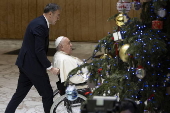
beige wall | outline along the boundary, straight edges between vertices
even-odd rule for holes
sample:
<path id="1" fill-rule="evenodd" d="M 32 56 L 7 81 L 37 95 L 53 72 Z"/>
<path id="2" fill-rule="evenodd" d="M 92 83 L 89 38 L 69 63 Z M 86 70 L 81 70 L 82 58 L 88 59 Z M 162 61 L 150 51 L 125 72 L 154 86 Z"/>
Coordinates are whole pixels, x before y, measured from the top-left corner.
<path id="1" fill-rule="evenodd" d="M 69 37 L 72 41 L 96 42 L 100 39 L 107 35 L 108 32 L 112 32 L 114 26 L 116 26 L 115 22 L 114 20 L 109 22 L 107 20 L 109 17 L 117 13 L 116 4 L 118 0 L 0 0 L 0 39 L 22 39 L 27 25 L 28 25 L 29 21 L 33 19 L 38 16 L 42 15 L 43 11 L 43 9 L 46 4 L 51 2 L 56 3 L 61 6 L 62 9 L 60 22 L 59 20 L 56 25 L 52 26 L 50 26 L 50 40 L 53 40 L 59 36 L 62 35 Z M 136 11 L 132 10 L 127 14 L 131 17 L 139 17 L 139 15 L 140 11 Z"/>

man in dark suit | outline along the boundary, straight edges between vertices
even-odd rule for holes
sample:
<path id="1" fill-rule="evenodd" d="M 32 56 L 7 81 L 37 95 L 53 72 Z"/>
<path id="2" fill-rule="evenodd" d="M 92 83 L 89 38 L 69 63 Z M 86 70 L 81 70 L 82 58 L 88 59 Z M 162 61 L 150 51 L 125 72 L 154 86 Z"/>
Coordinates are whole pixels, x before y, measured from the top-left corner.
<path id="1" fill-rule="evenodd" d="M 60 7 L 56 4 L 50 3 L 44 8 L 44 12 L 43 15 L 31 21 L 27 27 L 23 41 L 22 47 L 21 47 L 16 63 L 17 67 L 18 66 L 20 74 L 19 76 L 17 89 L 9 103 L 6 109 L 5 113 L 15 113 L 15 110 L 25 97 L 33 85 L 37 90 L 40 96 L 42 96 L 42 100 L 45 113 L 49 113 L 50 111 L 51 106 L 53 103 L 53 92 L 52 88 L 50 84 L 49 77 L 47 73 L 47 70 L 56 75 L 59 74 L 59 69 L 57 68 L 52 67 L 51 63 L 50 62 L 47 58 L 47 54 L 49 43 L 49 24 L 55 24 L 58 19 L 59 21 L 60 15 Z"/>

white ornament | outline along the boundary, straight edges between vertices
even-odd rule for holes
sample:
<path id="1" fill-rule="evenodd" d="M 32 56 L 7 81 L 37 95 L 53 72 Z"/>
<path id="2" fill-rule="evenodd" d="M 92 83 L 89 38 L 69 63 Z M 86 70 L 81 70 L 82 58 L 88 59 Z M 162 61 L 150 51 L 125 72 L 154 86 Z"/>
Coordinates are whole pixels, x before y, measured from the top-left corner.
<path id="1" fill-rule="evenodd" d="M 125 11 L 125 13 L 129 12 L 131 8 L 131 2 L 128 0 L 119 0 L 117 3 L 117 9 L 120 13 L 121 12 Z"/>
<path id="2" fill-rule="evenodd" d="M 121 40 L 122 38 L 120 31 L 113 33 L 114 41 Z"/>
<path id="3" fill-rule="evenodd" d="M 164 17 L 166 16 L 166 10 L 164 8 L 160 8 L 157 12 L 157 15 L 163 18 Z"/>
<path id="4" fill-rule="evenodd" d="M 138 68 L 136 71 L 136 76 L 141 79 L 145 77 L 145 70 L 142 68 Z"/>

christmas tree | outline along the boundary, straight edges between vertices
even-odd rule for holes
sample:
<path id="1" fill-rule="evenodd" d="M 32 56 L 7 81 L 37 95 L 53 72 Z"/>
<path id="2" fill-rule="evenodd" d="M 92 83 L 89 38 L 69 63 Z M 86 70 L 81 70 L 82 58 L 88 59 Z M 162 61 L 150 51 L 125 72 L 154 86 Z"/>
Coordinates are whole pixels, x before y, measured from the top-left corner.
<path id="1" fill-rule="evenodd" d="M 129 7 L 131 7 L 131 3 L 128 4 L 128 0 L 118 0 L 117 6 L 119 13 L 109 18 L 109 20 L 114 20 L 118 26 L 113 33 L 110 33 L 102 39 L 99 42 L 90 58 L 86 60 L 84 60 L 84 64 L 79 66 L 73 70 L 69 73 L 69 77 L 70 77 L 78 72 L 81 74 L 81 68 L 87 67 L 90 75 L 88 79 L 96 84 L 96 88 L 92 94 L 93 95 L 104 96 L 113 96 L 119 94 L 120 101 L 125 98 L 129 98 L 134 100 L 138 102 L 139 107 L 141 113 L 145 110 L 167 113 L 170 113 L 169 101 L 170 103 L 170 93 L 168 93 L 170 73 L 170 10 L 169 3 L 170 5 L 170 0 L 134 0 L 132 4 L 133 9 L 137 10 L 140 8 L 142 9 L 140 18 L 129 18 L 127 12 Z M 105 53 L 98 58 L 97 53 L 101 52 Z M 90 59 L 92 60 L 88 63 L 86 62 Z"/>

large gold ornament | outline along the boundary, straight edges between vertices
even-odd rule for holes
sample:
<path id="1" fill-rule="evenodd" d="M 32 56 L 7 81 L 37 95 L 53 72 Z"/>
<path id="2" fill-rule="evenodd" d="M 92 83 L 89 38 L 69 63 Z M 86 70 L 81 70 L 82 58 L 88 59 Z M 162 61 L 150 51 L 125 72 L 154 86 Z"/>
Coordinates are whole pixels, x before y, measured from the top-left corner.
<path id="1" fill-rule="evenodd" d="M 107 54 L 103 54 L 100 58 L 101 59 L 106 59 L 104 58 L 108 57 L 112 58 L 111 55 Z"/>
<path id="2" fill-rule="evenodd" d="M 129 44 L 126 44 L 122 46 L 119 51 L 119 55 L 121 59 L 123 62 L 127 62 L 129 56 L 128 55 L 126 52 L 127 50 L 130 46 Z"/>
<path id="3" fill-rule="evenodd" d="M 120 13 L 116 18 L 116 23 L 120 28 L 123 24 L 124 26 L 127 21 L 128 21 L 129 17 L 125 14 Z"/>

